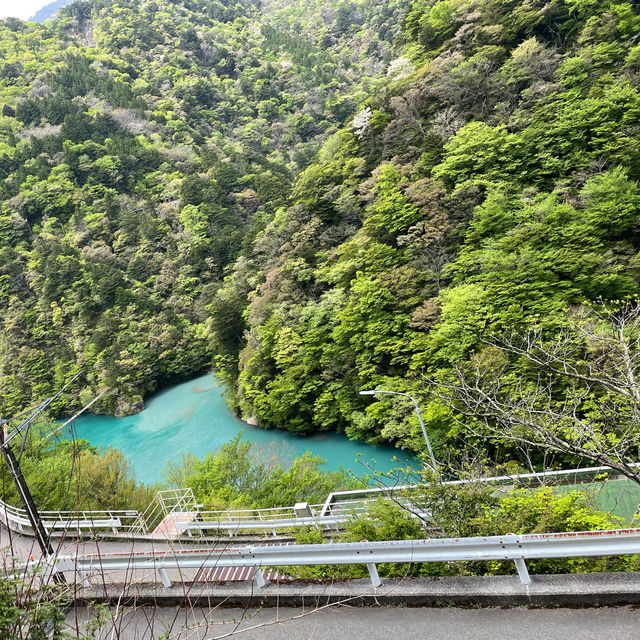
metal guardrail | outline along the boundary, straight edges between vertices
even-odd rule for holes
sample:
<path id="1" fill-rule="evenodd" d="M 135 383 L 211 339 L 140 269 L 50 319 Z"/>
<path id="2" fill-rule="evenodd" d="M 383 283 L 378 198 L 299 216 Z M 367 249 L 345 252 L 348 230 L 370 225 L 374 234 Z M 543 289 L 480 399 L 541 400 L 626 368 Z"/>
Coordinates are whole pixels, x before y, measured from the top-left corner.
<path id="1" fill-rule="evenodd" d="M 277 529 L 303 526 L 302 520 L 314 520 L 316 514 L 323 505 L 309 505 L 305 502 L 295 506 L 272 508 L 240 509 L 229 509 L 212 511 L 198 510 L 194 518 L 181 518 L 181 514 L 175 513 L 175 527 L 178 532 L 186 532 L 190 536 L 196 531 L 212 530 L 218 532 L 225 532 L 233 536 L 243 530 L 252 531 L 262 530 L 266 531 L 270 530 L 275 537 Z M 300 512 L 297 507 L 301 508 L 306 512 L 307 518 L 301 517 Z"/>
<path id="2" fill-rule="evenodd" d="M 437 539 L 304 545 L 235 547 L 112 554 L 63 556 L 48 560 L 47 577 L 57 572 L 77 572 L 86 585 L 91 574 L 122 570 L 127 572 L 150 571 L 156 572 L 165 587 L 172 586 L 166 570 L 200 569 L 214 567 L 252 567 L 257 584 L 264 587 L 265 581 L 261 571 L 263 567 L 286 566 L 363 564 L 367 566 L 374 588 L 382 585 L 375 565 L 382 563 L 402 563 L 511 560 L 515 563 L 522 584 L 529 584 L 531 579 L 525 563 L 528 559 L 623 555 L 640 553 L 640 529 L 621 530 L 493 536 L 485 537 Z M 26 566 L 34 569 L 42 565 L 31 563 Z"/>
<path id="3" fill-rule="evenodd" d="M 234 536 L 244 531 L 249 532 L 270 531 L 275 537 L 282 530 L 312 526 L 320 529 L 337 528 L 351 519 L 365 513 L 369 503 L 377 498 L 345 501 L 330 505 L 323 504 L 311 505 L 305 503 L 288 507 L 233 510 L 204 511 L 196 503 L 191 489 L 161 490 L 143 513 L 136 511 L 41 511 L 44 525 L 47 531 L 59 530 L 72 531 L 79 535 L 90 535 L 99 530 L 111 530 L 114 534 L 149 535 L 164 518 L 171 518 L 176 532 L 180 534 L 186 532 L 190 538 L 194 532 L 210 531 Z M 0 501 L 0 522 L 12 530 L 23 535 L 34 535 L 26 511 Z M 302 507 L 308 512 L 303 516 L 295 507 Z"/>
<path id="4" fill-rule="evenodd" d="M 409 500 L 401 494 L 421 486 L 413 484 L 335 492 L 329 494 L 323 505 L 310 505 L 313 521 L 296 515 L 294 506 L 275 509 L 200 511 L 196 519 L 190 522 L 176 520 L 176 530 L 180 532 L 186 531 L 190 537 L 195 530 L 213 530 L 234 535 L 242 530 L 250 531 L 269 530 L 275 535 L 278 529 L 293 528 L 305 526 L 332 527 L 342 524 L 354 515 L 358 515 L 366 511 L 366 505 L 380 497 L 385 498 L 392 494 L 395 501 L 410 506 Z M 441 483 L 448 486 L 464 485 L 470 482 L 480 482 L 503 486 L 515 484 L 532 484 L 545 482 L 570 483 L 593 479 L 602 474 L 619 475 L 619 473 L 606 466 L 532 473 L 496 476 L 470 480 L 452 480 Z"/>
<path id="5" fill-rule="evenodd" d="M 158 491 L 146 509 L 139 516 L 138 520 L 133 528 L 133 533 L 143 534 L 153 531 L 164 518 L 174 513 L 192 512 L 198 509 L 192 489 L 190 488 L 181 488 Z"/>
<path id="6" fill-rule="evenodd" d="M 47 531 L 62 529 L 66 531 L 73 531 L 80 534 L 84 532 L 91 533 L 97 530 L 109 529 L 115 533 L 131 530 L 139 519 L 139 513 L 134 510 L 80 510 L 76 511 L 40 511 L 44 526 Z M 26 510 L 11 505 L 0 500 L 0 523 L 11 530 L 24 535 L 34 535 L 31 526 Z"/>
<path id="7" fill-rule="evenodd" d="M 47 531 L 60 530 L 90 535 L 99 530 L 110 529 L 113 533 L 148 534 L 165 517 L 175 512 L 179 513 L 183 510 L 193 510 L 198 508 L 191 488 L 159 491 L 143 514 L 135 510 L 88 510 L 66 511 L 40 511 L 44 526 Z M 0 500 L 0 524 L 22 535 L 34 535 L 26 510 L 9 504 Z"/>

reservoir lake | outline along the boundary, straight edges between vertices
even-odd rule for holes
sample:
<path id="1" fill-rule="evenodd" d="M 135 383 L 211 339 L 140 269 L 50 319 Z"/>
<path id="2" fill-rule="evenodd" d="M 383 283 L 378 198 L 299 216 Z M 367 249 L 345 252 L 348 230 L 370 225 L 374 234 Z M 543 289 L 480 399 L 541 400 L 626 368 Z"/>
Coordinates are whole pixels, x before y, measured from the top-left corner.
<path id="1" fill-rule="evenodd" d="M 88 440 L 92 445 L 120 449 L 131 465 L 138 480 L 146 483 L 163 482 L 162 472 L 169 460 L 179 461 L 182 453 L 189 452 L 200 458 L 216 450 L 244 430 L 244 439 L 255 444 L 260 450 L 275 451 L 287 466 L 292 459 L 308 450 L 326 460 L 326 470 L 349 469 L 358 476 L 369 472 L 358 460 L 369 462 L 375 460 L 376 471 L 387 471 L 399 466 L 419 467 L 418 459 L 391 447 L 370 445 L 350 440 L 343 434 L 324 432 L 301 436 L 279 429 L 267 430 L 247 425 L 233 414 L 225 402 L 221 389 L 212 374 L 206 374 L 190 381 L 169 387 L 153 395 L 146 401 L 144 410 L 138 414 L 126 417 L 83 415 L 75 420 L 76 437 Z"/>

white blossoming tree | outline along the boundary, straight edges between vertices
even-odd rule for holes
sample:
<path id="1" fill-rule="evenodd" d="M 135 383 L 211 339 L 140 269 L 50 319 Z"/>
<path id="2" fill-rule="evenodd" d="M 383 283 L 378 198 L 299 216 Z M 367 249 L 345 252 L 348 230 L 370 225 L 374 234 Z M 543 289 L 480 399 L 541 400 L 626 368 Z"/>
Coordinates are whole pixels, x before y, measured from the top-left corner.
<path id="1" fill-rule="evenodd" d="M 359 112 L 354 118 L 352 125 L 356 136 L 362 139 L 367 132 L 369 128 L 370 119 L 372 115 L 372 111 L 370 107 L 366 107 Z"/>

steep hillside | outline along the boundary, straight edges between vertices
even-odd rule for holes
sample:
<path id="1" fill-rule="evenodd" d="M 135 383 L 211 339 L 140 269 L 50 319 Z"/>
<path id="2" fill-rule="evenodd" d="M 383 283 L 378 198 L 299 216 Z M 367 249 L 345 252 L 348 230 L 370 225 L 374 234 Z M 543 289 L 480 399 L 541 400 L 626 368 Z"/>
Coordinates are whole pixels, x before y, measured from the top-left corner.
<path id="1" fill-rule="evenodd" d="M 315 161 L 295 180 L 291 205 L 281 208 L 239 260 L 211 305 L 245 331 L 230 334 L 213 314 L 219 368 L 225 372 L 237 410 L 264 425 L 294 430 L 339 429 L 354 437 L 385 441 L 420 451 L 425 447 L 412 406 L 387 395 L 374 403 L 357 395 L 360 389 L 377 387 L 414 393 L 423 403 L 428 427 L 441 455 L 461 447 L 465 436 L 438 404 L 427 402 L 425 376 L 464 364 L 472 353 L 485 349 L 487 359 L 503 357 L 482 345 L 482 336 L 520 330 L 534 323 L 549 329 L 565 326 L 571 313 L 585 303 L 638 295 L 639 260 L 640 96 L 640 14 L 634 4 L 613 1 L 555 0 L 551 2 L 478 0 L 413 0 L 404 24 L 404 54 L 389 65 L 389 78 L 348 125 L 328 139 Z M 506 380 L 518 380 L 515 364 Z M 473 443 L 475 453 L 482 453 L 484 443 Z"/>
<path id="2" fill-rule="evenodd" d="M 237 412 L 263 425 L 303 432 L 327 428 L 420 451 L 425 447 L 412 407 L 387 396 L 374 403 L 357 395 L 360 389 L 375 387 L 413 392 L 420 400 L 439 456 L 464 449 L 469 438 L 426 393 L 425 377 L 450 373 L 477 352 L 509 385 L 525 370 L 482 343 L 485 336 L 537 325 L 553 332 L 588 302 L 638 296 L 638 231 L 640 159 L 640 15 L 634 4 L 584 0 L 522 1 L 470 0 L 224 3 L 208 0 L 93 1 L 72 3 L 45 27 L 8 20 L 0 25 L 0 303 L 0 414 L 8 414 L 45 395 L 80 367 L 85 372 L 80 396 L 61 400 L 67 408 L 108 390 L 98 409 L 120 414 L 138 410 L 145 394 L 215 364 Z M 483 442 L 470 441 L 477 453 L 487 452 Z"/>
<path id="3" fill-rule="evenodd" d="M 0 23 L 0 415 L 6 415 L 47 394 L 80 368 L 84 373 L 81 395 L 60 400 L 67 409 L 108 388 L 98 410 L 122 414 L 140 409 L 142 397 L 161 386 L 210 368 L 214 352 L 209 317 L 236 340 L 243 327 L 218 309 L 217 292 L 227 268 L 273 218 L 275 210 L 288 202 L 292 181 L 326 139 L 352 115 L 388 64 L 404 4 L 398 0 L 334 3 L 330 8 L 302 3 L 227 3 L 205 0 L 94 1 L 72 3 L 44 26 L 9 20 Z"/>

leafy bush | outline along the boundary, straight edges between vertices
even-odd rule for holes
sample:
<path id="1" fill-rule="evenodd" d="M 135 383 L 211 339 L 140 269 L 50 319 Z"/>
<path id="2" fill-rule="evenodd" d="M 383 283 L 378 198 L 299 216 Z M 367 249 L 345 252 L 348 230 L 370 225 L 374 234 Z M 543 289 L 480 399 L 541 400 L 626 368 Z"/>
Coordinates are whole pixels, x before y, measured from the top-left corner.
<path id="1" fill-rule="evenodd" d="M 240 508 L 289 506 L 302 501 L 313 503 L 323 502 L 332 491 L 356 488 L 363 484 L 344 472 L 326 471 L 320 468 L 325 461 L 309 452 L 293 460 L 289 466 L 275 453 L 265 458 L 255 446 L 242 439 L 243 433 L 239 433 L 233 440 L 225 444 L 214 453 L 207 454 L 204 459 L 197 461 L 191 460 L 185 461 L 187 468 L 184 474 L 174 470 L 173 475 L 192 488 L 197 500 L 210 509 L 235 507 Z"/>
<path id="2" fill-rule="evenodd" d="M 551 532 L 603 530 L 619 527 L 621 520 L 597 510 L 588 491 L 557 492 L 550 487 L 531 489 L 521 488 L 502 494 L 486 484 L 472 482 L 466 485 L 445 485 L 430 483 L 411 492 L 411 498 L 415 507 L 432 514 L 430 519 L 423 521 L 411 516 L 409 511 L 391 501 L 379 500 L 368 506 L 366 513 L 350 521 L 345 527 L 346 531 L 333 539 L 342 542 L 417 539 L 432 537 L 464 537 Z M 464 575 L 502 575 L 516 573 L 513 560 L 479 562 L 440 562 L 407 564 L 383 563 L 378 566 L 379 575 L 392 577 Z M 622 556 L 532 560 L 526 562 L 531 574 L 634 570 L 640 567 L 640 556 Z M 283 568 L 283 572 L 300 577 L 363 577 L 367 575 L 366 566 L 350 566 Z M 296 535 L 296 542 L 300 544 L 318 544 L 326 540 L 318 530 L 309 530 Z"/>
<path id="3" fill-rule="evenodd" d="M 40 423 L 32 428 L 27 440 L 21 464 L 23 474 L 38 507 L 47 510 L 70 510 L 133 509 L 143 511 L 154 497 L 155 489 L 137 482 L 130 466 L 121 452 L 110 448 L 103 450 L 93 447 L 85 440 L 68 441 L 64 440 L 53 441 L 48 435 L 58 427 L 53 423 Z M 2 499 L 16 506 L 23 506 L 3 460 L 1 464 L 0 481 Z"/>

